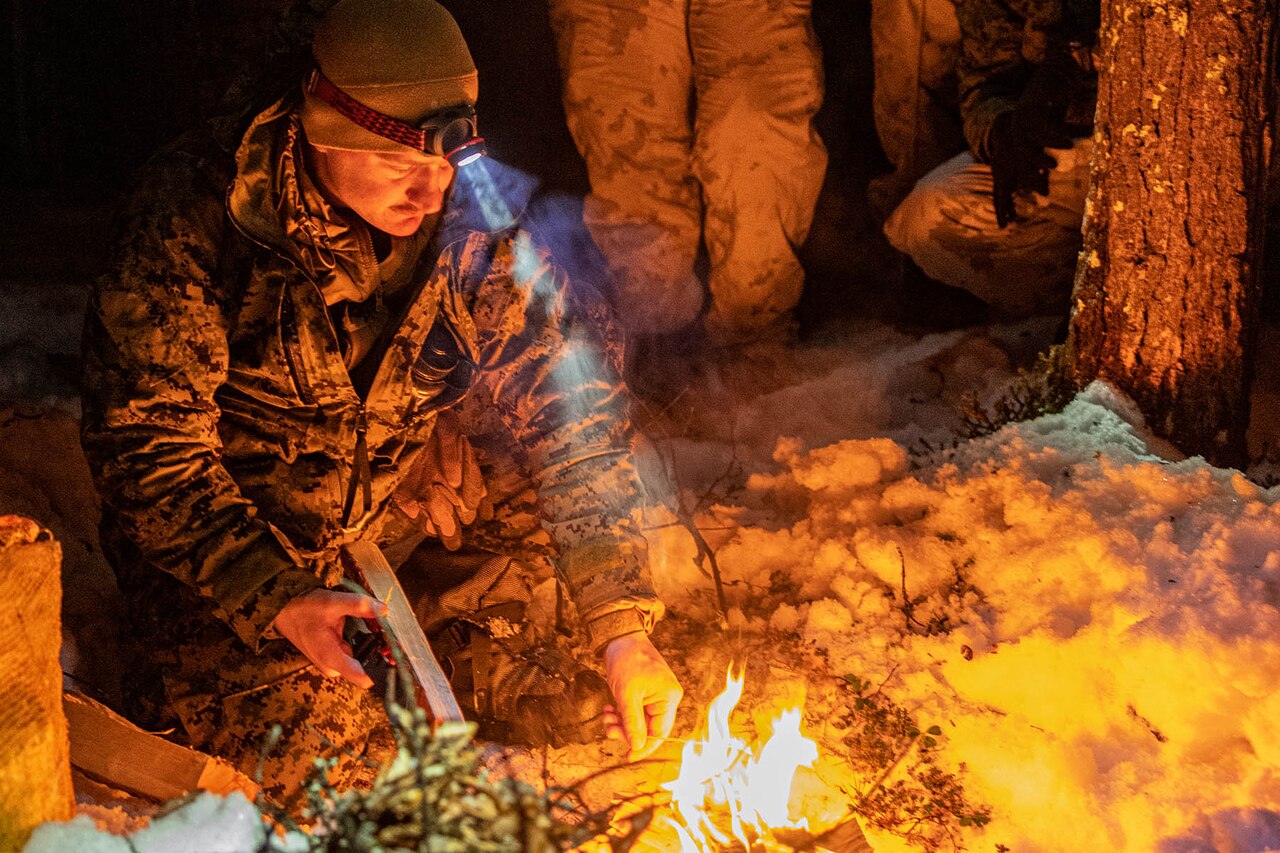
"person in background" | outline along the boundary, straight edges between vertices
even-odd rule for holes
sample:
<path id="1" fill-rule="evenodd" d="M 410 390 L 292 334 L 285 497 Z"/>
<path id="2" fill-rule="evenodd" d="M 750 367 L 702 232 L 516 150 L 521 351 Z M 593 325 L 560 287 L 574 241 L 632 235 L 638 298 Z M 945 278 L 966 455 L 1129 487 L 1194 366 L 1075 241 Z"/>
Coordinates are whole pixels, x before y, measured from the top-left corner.
<path id="1" fill-rule="evenodd" d="M 965 148 L 956 90 L 956 65 L 959 54 L 960 35 L 954 0 L 872 0 L 870 22 L 874 77 L 873 113 L 878 139 L 894 171 L 872 179 L 868 188 L 868 200 L 881 221 L 886 219 L 923 175 Z"/>
<path id="2" fill-rule="evenodd" d="M 651 583 L 646 544 L 633 516 L 646 498 L 632 459 L 627 395 L 607 354 L 607 336 L 587 290 L 574 286 L 503 206 L 479 195 L 498 165 L 464 164 L 477 149 L 477 70 L 455 21 L 435 0 L 311 0 L 295 6 L 306 62 L 242 91 L 247 106 L 182 137 L 151 160 L 121 218 L 109 267 L 93 291 L 85 329 L 83 445 L 104 506 L 103 543 L 130 606 L 139 652 L 131 674 L 130 711 L 138 721 L 231 761 L 250 776 L 261 766 L 267 796 L 295 806 L 315 757 L 332 757 L 334 783 L 354 783 L 394 750 L 382 703 L 343 635 L 351 621 L 376 615 L 378 603 L 342 588 L 341 547 L 354 540 L 374 541 L 401 564 L 400 576 L 465 708 L 497 736 L 524 743 L 584 742 L 607 733 L 628 739 L 634 755 L 648 755 L 670 731 L 682 689 L 648 635 L 663 609 Z M 600 657 L 606 677 L 536 640 L 526 617 L 532 584 L 552 565 L 575 606 L 588 644 Z M 283 736 L 267 750 L 273 727 Z"/>
<path id="3" fill-rule="evenodd" d="M 963 289 L 985 301 L 997 316 L 1013 317 L 1056 312 L 1066 306 L 1080 244 L 1084 201 L 1089 180 L 1092 122 L 1097 85 L 1092 56 L 1099 22 L 1098 0 L 963 0 L 957 6 L 961 33 L 960 104 L 969 150 L 947 161 L 922 178 L 886 222 L 884 231 L 892 245 L 910 257 L 926 275 L 944 284 Z"/>
<path id="4" fill-rule="evenodd" d="M 701 316 L 713 345 L 788 339 L 804 276 L 795 252 L 807 235 L 826 165 L 826 151 L 813 126 L 823 89 L 820 49 L 812 27 L 809 0 L 761 3 L 756 0 L 550 0 L 550 18 L 556 34 L 568 126 L 588 169 L 591 191 L 585 203 L 584 221 L 607 262 L 610 295 L 624 328 L 635 337 L 686 332 Z M 710 263 L 705 290 L 696 269 L 701 244 Z"/>

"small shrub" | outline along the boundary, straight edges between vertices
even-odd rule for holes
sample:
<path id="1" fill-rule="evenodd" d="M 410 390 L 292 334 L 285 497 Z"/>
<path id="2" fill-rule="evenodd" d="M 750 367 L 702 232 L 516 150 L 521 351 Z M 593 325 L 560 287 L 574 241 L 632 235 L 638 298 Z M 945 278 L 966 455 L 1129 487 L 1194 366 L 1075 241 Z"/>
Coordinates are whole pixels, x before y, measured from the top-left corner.
<path id="1" fill-rule="evenodd" d="M 1038 356 L 1035 365 L 1029 369 L 1020 369 L 1017 376 L 1003 394 L 988 407 L 979 402 L 974 395 L 966 395 L 963 399 L 961 415 L 962 423 L 958 432 L 961 439 L 972 439 L 992 434 L 1007 424 L 1030 420 L 1043 415 L 1060 412 L 1075 397 L 1076 389 L 1069 373 L 1064 346 L 1055 346 Z"/>
<path id="2" fill-rule="evenodd" d="M 901 837 L 906 842 L 931 853 L 945 849 L 964 851 L 960 829 L 982 827 L 990 823 L 991 808 L 969 802 L 958 774 L 947 772 L 936 765 L 936 752 L 945 736 L 940 726 L 934 725 L 922 730 L 907 711 L 857 675 L 844 676 L 846 709 L 840 722 L 851 730 L 844 740 L 850 765 L 868 781 L 862 786 L 845 792 L 851 796 L 851 808 L 866 824 Z"/>

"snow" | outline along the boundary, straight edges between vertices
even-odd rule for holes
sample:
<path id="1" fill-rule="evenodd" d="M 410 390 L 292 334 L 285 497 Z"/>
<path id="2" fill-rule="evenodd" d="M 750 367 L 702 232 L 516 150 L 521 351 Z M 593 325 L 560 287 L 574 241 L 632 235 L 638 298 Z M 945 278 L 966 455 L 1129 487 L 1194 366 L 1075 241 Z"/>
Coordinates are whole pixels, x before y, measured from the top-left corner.
<path id="1" fill-rule="evenodd" d="M 22 400 L 27 407 L 56 408 L 79 412 L 76 378 L 81 324 L 88 293 L 83 286 L 41 281 L 37 285 L 21 284 L 0 275 L 0 302 L 6 309 L 0 313 L 0 400 Z"/>
<path id="2" fill-rule="evenodd" d="M 1106 386 L 1092 385 L 1064 411 L 938 452 L 952 441 L 961 394 L 991 398 L 1048 338 L 1057 320 L 912 338 L 871 324 L 831 342 L 772 350 L 713 369 L 696 368 L 693 385 L 666 408 L 641 413 L 684 507 L 692 510 L 723 572 L 730 608 L 720 629 L 712 583 L 680 526 L 659 518 L 650 531 L 656 583 L 671 613 L 655 635 L 689 692 L 676 731 L 688 737 L 734 658 L 749 665 L 743 725 L 765 718 L 781 696 L 805 696 L 805 728 L 823 754 L 792 790 L 806 812 L 831 822 L 843 815 L 854 778 L 833 712 L 845 675 L 858 676 L 907 709 L 921 726 L 940 725 L 939 762 L 960 775 L 970 801 L 993 809 L 988 826 L 965 828 L 958 839 L 971 850 L 1062 851 L 1105 850 L 1175 853 L 1280 850 L 1280 699 L 1280 645 L 1275 638 L 1280 619 L 1280 492 L 1179 453 L 1150 435 L 1132 404 Z M 0 363 L 12 368 L 1 393 L 30 404 L 9 429 L 0 479 L 2 500 L 63 524 L 76 556 L 67 588 L 100 589 L 82 460 L 73 460 L 75 403 L 59 360 L 73 351 L 80 299 L 23 294 L 23 315 L 53 313 L 53 336 L 15 319 L 0 326 Z M 135 850 L 246 850 L 261 829 L 247 802 L 203 797 L 131 837 Z M 82 818 L 38 831 L 27 851 L 129 849 Z M 549 763 L 558 783 L 589 775 L 619 750 L 577 747 L 552 752 Z M 1254 448 L 1264 447 L 1280 419 L 1280 372 L 1257 388 Z M 657 782 L 652 765 L 600 784 L 610 795 Z M 908 849 L 892 834 L 868 832 L 879 853 Z M 674 776 L 678 742 L 662 750 L 664 780 Z M 541 778 L 542 760 L 527 761 L 529 778 Z M 42 435 L 56 437 L 57 451 L 40 444 Z"/>
<path id="3" fill-rule="evenodd" d="M 716 549 L 734 607 L 747 615 L 730 621 L 734 631 L 757 632 L 766 643 L 820 651 L 826 666 L 809 675 L 811 736 L 838 755 L 840 732 L 823 731 L 823 676 L 853 673 L 877 685 L 924 724 L 943 725 L 943 763 L 962 774 L 969 797 L 994 809 L 989 826 L 968 831 L 970 850 L 1005 844 L 1015 850 L 1258 851 L 1280 847 L 1280 693 L 1280 645 L 1274 641 L 1280 606 L 1280 489 L 1261 490 L 1238 473 L 1184 458 L 1148 433 L 1133 405 L 1112 389 L 1095 383 L 1063 411 L 967 442 L 913 469 L 905 446 L 883 438 L 847 439 L 800 454 L 789 437 L 780 438 L 775 462 L 752 474 L 732 501 L 705 513 L 706 524 L 731 516 L 739 528 Z M 713 603 L 706 580 L 664 587 L 672 611 L 706 618 Z M 752 591 L 788 575 L 796 592 L 766 612 L 769 598 Z M 858 781 L 827 766 L 827 792 Z M 896 838 L 872 837 L 877 851 L 901 849 Z M 951 630 L 926 636 L 922 628 L 940 618 Z M 902 611 L 903 588 L 914 602 L 911 621 Z"/>
<path id="4" fill-rule="evenodd" d="M 37 829 L 24 849 L 24 853 L 64 853 L 73 849 L 80 853 L 302 853 L 308 849 L 305 837 L 298 833 L 291 833 L 284 837 L 269 836 L 258 810 L 238 791 L 225 797 L 202 792 L 126 838 L 98 831 L 89 817 L 82 815 L 65 824 L 45 824 Z"/>
<path id="5" fill-rule="evenodd" d="M 99 831 L 90 816 L 80 815 L 67 823 L 48 823 L 36 828 L 22 853 L 66 853 L 69 849 L 81 853 L 130 853 L 129 843 L 125 838 Z"/>

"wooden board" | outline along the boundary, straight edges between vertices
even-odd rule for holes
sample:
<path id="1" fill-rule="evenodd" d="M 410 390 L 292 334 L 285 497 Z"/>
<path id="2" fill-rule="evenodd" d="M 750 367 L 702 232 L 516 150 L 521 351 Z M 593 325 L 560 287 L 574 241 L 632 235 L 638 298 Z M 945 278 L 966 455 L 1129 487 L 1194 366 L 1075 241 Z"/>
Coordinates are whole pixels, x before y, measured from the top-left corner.
<path id="1" fill-rule="evenodd" d="M 94 700 L 79 693 L 67 692 L 63 694 L 63 704 L 69 727 L 71 762 L 73 766 L 118 788 L 161 801 L 181 796 L 193 790 L 202 790 L 221 795 L 239 790 L 252 800 L 257 796 L 258 786 L 227 763 L 145 731 Z"/>
<path id="2" fill-rule="evenodd" d="M 372 542 L 356 541 L 343 546 L 372 596 L 388 606 L 386 620 L 415 679 L 425 696 L 431 716 L 435 722 L 462 722 L 464 717 L 450 684 L 437 661 L 396 576 L 378 546 Z"/>

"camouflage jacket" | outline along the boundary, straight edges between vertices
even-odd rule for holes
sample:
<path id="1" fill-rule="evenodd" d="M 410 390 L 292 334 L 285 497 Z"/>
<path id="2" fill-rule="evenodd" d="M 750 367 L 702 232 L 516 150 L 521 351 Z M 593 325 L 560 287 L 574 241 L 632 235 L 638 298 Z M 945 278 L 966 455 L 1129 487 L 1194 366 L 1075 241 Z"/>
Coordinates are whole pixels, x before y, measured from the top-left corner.
<path id="1" fill-rule="evenodd" d="M 430 330 L 442 323 L 475 369 L 468 405 L 502 426 L 537 490 L 539 513 L 559 556 L 556 565 L 595 644 L 650 625 L 662 609 L 651 588 L 645 543 L 632 516 L 643 496 L 631 458 L 626 396 L 566 278 L 514 221 L 486 231 L 471 224 L 461 204 L 451 203 L 414 275 L 412 295 L 365 398 L 355 392 L 321 291 L 345 266 L 334 257 L 334 224 L 309 211 L 300 186 L 298 125 L 291 96 L 258 114 L 234 153 L 211 133 L 190 134 L 152 159 L 122 217 L 108 272 L 96 284 L 86 321 L 83 444 L 109 518 L 147 561 L 213 600 L 218 614 L 253 648 L 285 603 L 302 593 L 338 582 L 336 551 L 344 541 L 377 536 L 393 492 L 430 436 L 439 410 L 458 402 L 458 394 L 426 393 L 411 381 L 410 369 Z M 366 438 L 370 489 L 344 514 L 360 433 Z"/>
<path id="2" fill-rule="evenodd" d="M 1068 99 L 1067 122 L 1086 136 L 1092 123 L 1096 96 L 1096 76 L 1093 59 L 1099 22 L 1100 0 L 957 0 L 957 12 L 961 33 L 961 53 L 958 65 L 960 103 L 965 137 L 975 158 L 987 162 L 987 137 L 997 115 L 1014 108 L 1034 70 L 1050 56 L 1065 56 L 1083 72 Z"/>

